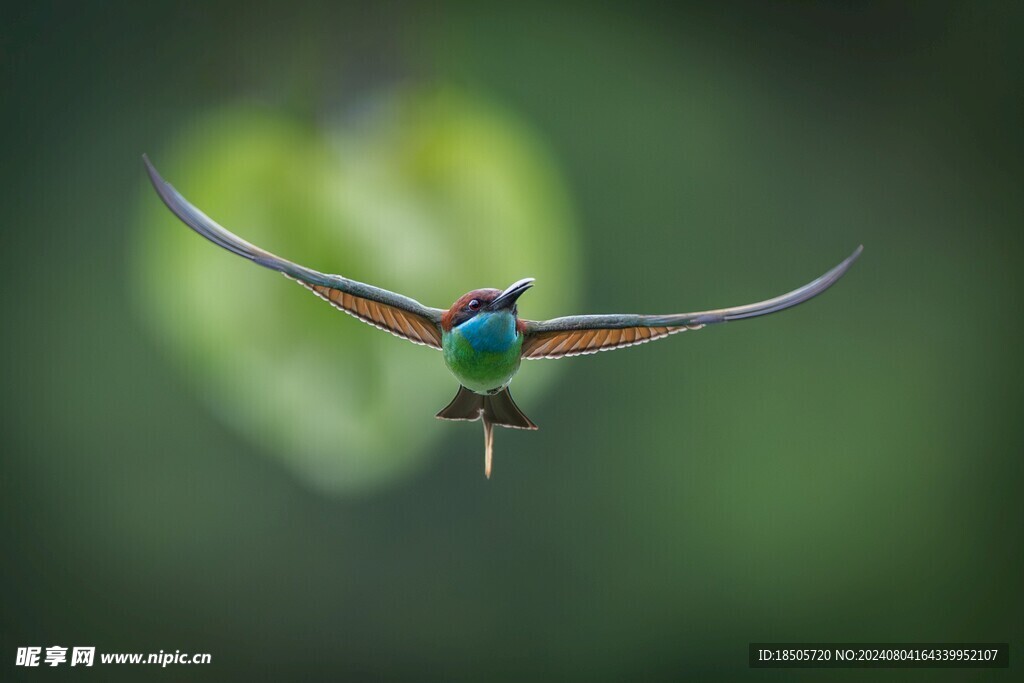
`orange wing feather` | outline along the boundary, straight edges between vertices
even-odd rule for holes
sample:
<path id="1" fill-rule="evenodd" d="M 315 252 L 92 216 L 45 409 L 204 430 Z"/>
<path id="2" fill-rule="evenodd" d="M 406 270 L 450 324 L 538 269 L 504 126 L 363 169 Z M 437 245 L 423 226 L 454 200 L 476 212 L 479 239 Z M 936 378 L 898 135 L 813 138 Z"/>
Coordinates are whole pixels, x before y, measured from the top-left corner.
<path id="1" fill-rule="evenodd" d="M 441 349 L 441 334 L 436 324 L 399 308 L 359 297 L 338 289 L 296 280 L 300 284 L 336 308 L 360 320 L 401 338 L 437 349 Z"/>

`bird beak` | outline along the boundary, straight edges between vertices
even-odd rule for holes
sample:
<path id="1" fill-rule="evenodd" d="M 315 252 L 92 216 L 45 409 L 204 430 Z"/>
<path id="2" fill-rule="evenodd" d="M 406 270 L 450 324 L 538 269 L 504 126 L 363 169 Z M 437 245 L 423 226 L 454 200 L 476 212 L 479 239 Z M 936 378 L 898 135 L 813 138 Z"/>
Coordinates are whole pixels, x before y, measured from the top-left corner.
<path id="1" fill-rule="evenodd" d="M 489 309 L 493 311 L 509 309 L 513 307 L 520 296 L 527 290 L 533 286 L 534 278 L 524 278 L 512 284 L 490 303 Z"/>

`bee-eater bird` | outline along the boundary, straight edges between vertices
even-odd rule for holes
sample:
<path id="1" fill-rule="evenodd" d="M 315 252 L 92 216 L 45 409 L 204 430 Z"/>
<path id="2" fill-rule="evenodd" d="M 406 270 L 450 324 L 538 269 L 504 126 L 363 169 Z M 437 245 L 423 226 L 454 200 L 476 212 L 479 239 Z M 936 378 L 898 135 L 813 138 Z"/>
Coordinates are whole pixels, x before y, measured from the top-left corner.
<path id="1" fill-rule="evenodd" d="M 150 180 L 163 202 L 184 223 L 210 241 L 257 264 L 284 274 L 343 312 L 401 338 L 442 351 L 445 364 L 461 385 L 455 398 L 435 416 L 447 420 L 483 421 L 485 444 L 485 476 L 491 477 L 494 426 L 533 430 L 538 428 L 514 403 L 508 388 L 523 359 L 560 358 L 594 353 L 641 344 L 687 330 L 699 330 L 706 325 L 762 316 L 796 306 L 825 291 L 846 272 L 863 250 L 861 245 L 846 259 L 814 281 L 786 294 L 754 304 L 693 313 L 658 315 L 582 315 L 535 321 L 518 318 L 517 301 L 534 284 L 533 278 L 524 278 L 503 289 L 477 289 L 464 294 L 447 310 L 428 307 L 408 297 L 333 274 L 325 274 L 290 262 L 248 243 L 214 222 L 163 180 L 146 156 L 142 155 Z"/>

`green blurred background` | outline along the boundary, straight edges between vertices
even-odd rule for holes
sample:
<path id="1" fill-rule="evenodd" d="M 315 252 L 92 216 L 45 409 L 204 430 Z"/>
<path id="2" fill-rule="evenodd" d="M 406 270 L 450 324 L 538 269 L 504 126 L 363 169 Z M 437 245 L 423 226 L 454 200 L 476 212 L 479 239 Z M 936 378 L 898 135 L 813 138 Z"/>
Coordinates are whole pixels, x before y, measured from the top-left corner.
<path id="1" fill-rule="evenodd" d="M 13 668 L 16 646 L 95 645 L 100 652 L 212 652 L 213 665 L 165 672 L 108 666 L 54 676 L 111 679 L 560 680 L 953 680 L 1010 679 L 1010 672 L 748 670 L 748 641 L 1008 641 L 1016 661 L 1024 638 L 1020 319 L 1024 159 L 1024 13 L 1020 4 L 724 3 L 691 7 L 451 3 L 427 5 L 207 3 L 178 6 L 24 4 L 6 9 L 0 32 L 2 255 L 2 639 L 3 679 L 46 676 Z M 494 479 L 483 479 L 480 426 L 438 423 L 432 416 L 456 391 L 437 354 L 356 323 L 284 280 L 206 244 L 168 216 L 142 178 L 143 151 L 187 197 L 242 236 L 308 265 L 391 287 L 440 307 L 472 288 L 537 276 L 520 309 L 527 318 L 582 312 L 672 312 L 740 304 L 775 295 L 812 279 L 864 242 L 862 261 L 827 295 L 784 315 L 706 330 L 618 353 L 524 364 L 515 395 L 540 432 L 499 431 Z"/>

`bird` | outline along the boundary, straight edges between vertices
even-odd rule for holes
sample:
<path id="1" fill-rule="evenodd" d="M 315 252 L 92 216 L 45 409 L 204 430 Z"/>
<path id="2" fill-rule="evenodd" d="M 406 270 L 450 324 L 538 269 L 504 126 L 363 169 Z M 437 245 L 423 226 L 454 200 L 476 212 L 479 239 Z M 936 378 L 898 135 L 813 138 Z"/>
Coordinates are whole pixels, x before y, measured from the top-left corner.
<path id="1" fill-rule="evenodd" d="M 145 153 L 142 160 L 154 189 L 169 210 L 194 231 L 219 246 L 258 265 L 279 272 L 352 317 L 411 342 L 442 351 L 444 363 L 460 384 L 456 396 L 435 417 L 445 420 L 482 421 L 484 433 L 484 473 L 489 480 L 492 474 L 494 426 L 535 431 L 538 427 L 515 403 L 508 388 L 523 360 L 565 358 L 640 345 L 686 331 L 698 330 L 708 325 L 758 317 L 791 308 L 821 294 L 843 276 L 860 255 L 864 245 L 858 246 L 850 256 L 816 279 L 788 293 L 753 304 L 689 313 L 657 315 L 626 314 L 578 315 L 538 321 L 518 317 L 519 298 L 534 285 L 534 278 L 522 278 L 504 289 L 484 288 L 468 291 L 446 309 L 425 306 L 412 298 L 338 275 L 319 272 L 274 255 L 231 233 L 189 202 L 162 178 Z"/>

